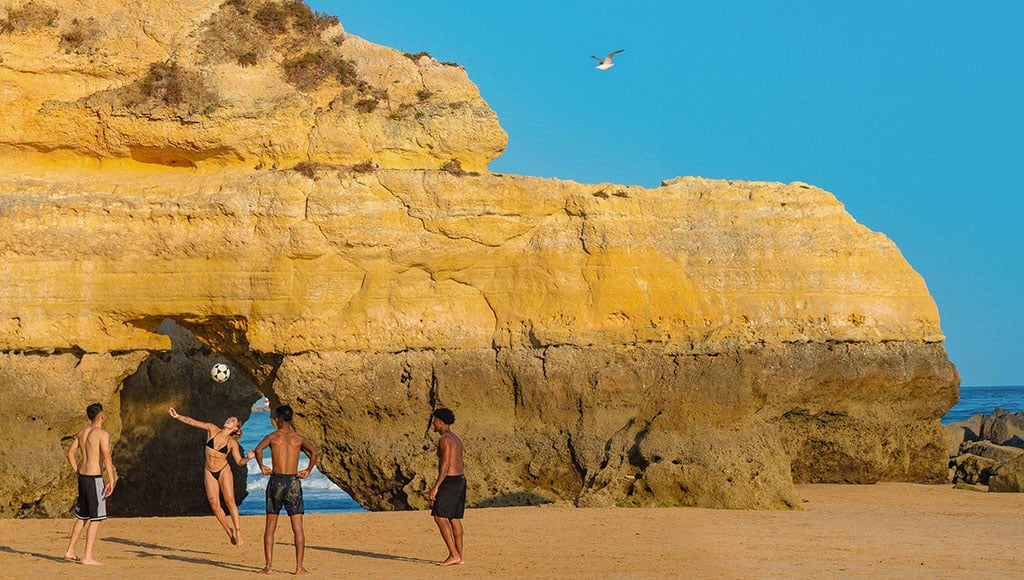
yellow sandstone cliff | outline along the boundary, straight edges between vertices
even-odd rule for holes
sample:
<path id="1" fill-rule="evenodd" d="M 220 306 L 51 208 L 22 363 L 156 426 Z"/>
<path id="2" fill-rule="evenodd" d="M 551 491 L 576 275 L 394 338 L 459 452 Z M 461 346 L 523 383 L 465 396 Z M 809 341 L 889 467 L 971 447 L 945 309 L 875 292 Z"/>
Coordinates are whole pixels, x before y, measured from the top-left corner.
<path id="1" fill-rule="evenodd" d="M 958 378 L 943 349 L 938 313 L 924 283 L 889 239 L 856 223 L 832 195 L 809 185 L 675 178 L 654 189 L 491 174 L 486 165 L 504 150 L 506 134 L 461 67 L 371 44 L 297 2 L 199 0 L 30 2 L 0 0 L 0 359 L 0 389 L 8 395 L 0 441 L 0 515 L 61 514 L 70 491 L 59 448 L 93 399 L 110 405 L 127 474 L 144 482 L 146 446 L 170 445 L 158 425 L 169 403 L 212 420 L 244 411 L 256 389 L 297 409 L 298 423 L 324 451 L 323 470 L 365 506 L 380 509 L 422 507 L 435 470 L 425 418 L 436 404 L 454 407 L 467 446 L 471 504 L 491 505 L 572 500 L 578 505 L 702 505 L 720 507 L 794 506 L 793 481 L 939 480 L 945 476 L 946 441 L 938 420 L 955 401 Z M 168 318 L 185 327 L 215 352 L 242 371 L 224 388 L 182 370 L 190 363 L 159 325 Z M 153 504 L 138 496 L 129 511 Z"/>

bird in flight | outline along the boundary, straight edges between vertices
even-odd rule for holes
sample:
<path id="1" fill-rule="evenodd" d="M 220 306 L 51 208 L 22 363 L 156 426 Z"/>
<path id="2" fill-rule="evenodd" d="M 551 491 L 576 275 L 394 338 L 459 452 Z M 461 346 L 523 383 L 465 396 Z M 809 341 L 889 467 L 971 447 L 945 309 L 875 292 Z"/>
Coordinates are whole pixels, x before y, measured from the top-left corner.
<path id="1" fill-rule="evenodd" d="M 595 68 L 599 70 L 606 70 L 614 66 L 614 64 L 612 61 L 614 55 L 625 51 L 621 49 L 612 52 L 607 55 L 603 60 L 595 56 L 590 57 L 600 62 Z"/>

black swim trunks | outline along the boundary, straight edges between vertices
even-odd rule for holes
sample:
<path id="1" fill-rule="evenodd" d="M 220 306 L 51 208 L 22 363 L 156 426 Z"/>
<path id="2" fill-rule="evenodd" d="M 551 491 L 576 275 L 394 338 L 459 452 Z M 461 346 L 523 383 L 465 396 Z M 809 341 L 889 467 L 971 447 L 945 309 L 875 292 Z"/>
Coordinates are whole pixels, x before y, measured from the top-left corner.
<path id="1" fill-rule="evenodd" d="M 463 519 L 466 496 L 466 479 L 464 475 L 448 475 L 442 481 L 432 506 L 431 515 L 451 519 Z"/>
<path id="2" fill-rule="evenodd" d="M 273 473 L 270 477 L 266 491 L 266 514 L 279 514 L 283 506 L 289 516 L 304 514 L 304 506 L 301 482 L 297 475 L 290 475 Z"/>
<path id="3" fill-rule="evenodd" d="M 107 515 L 104 491 L 104 483 L 101 475 L 80 475 L 78 477 L 78 497 L 74 509 L 76 517 L 81 520 L 98 521 L 105 520 Z"/>

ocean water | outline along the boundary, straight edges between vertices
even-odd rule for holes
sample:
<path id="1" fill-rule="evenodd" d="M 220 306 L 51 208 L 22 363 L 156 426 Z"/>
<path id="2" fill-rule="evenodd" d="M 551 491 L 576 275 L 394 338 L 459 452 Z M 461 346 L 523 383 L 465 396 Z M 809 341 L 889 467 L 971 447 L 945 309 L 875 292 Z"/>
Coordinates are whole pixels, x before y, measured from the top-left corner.
<path id="1" fill-rule="evenodd" d="M 345 492 L 338 487 L 314 467 L 313 472 L 302 482 L 304 506 L 307 513 L 361 512 L 366 511 Z M 269 477 L 261 474 L 254 459 L 249 465 L 249 474 L 247 480 L 248 495 L 239 506 L 239 514 L 244 515 L 265 515 L 265 491 Z M 258 444 L 264 436 L 274 430 L 269 411 L 258 412 L 254 411 L 243 425 L 243 435 L 239 443 L 247 452 Z M 309 464 L 305 454 L 300 454 L 299 471 Z M 270 465 L 269 449 L 264 452 L 264 465 Z"/>
<path id="2" fill-rule="evenodd" d="M 960 400 L 942 419 L 943 425 L 965 420 L 977 413 L 989 415 L 997 408 L 1015 412 L 1024 410 L 1024 386 L 992 386 L 988 387 L 961 387 Z M 303 483 L 305 508 L 308 513 L 330 513 L 366 511 L 347 494 L 314 468 L 313 472 Z M 247 482 L 248 495 L 238 509 L 242 515 L 261 515 L 265 513 L 265 491 L 268 478 L 260 473 L 252 461 Z M 264 436 L 274 430 L 268 411 L 254 411 L 243 427 L 242 447 L 247 450 L 254 448 Z M 300 470 L 307 464 L 304 453 L 300 460 Z M 269 464 L 270 458 L 269 453 L 264 453 L 264 463 Z"/>
<path id="3" fill-rule="evenodd" d="M 942 419 L 942 424 L 948 424 L 965 420 L 977 413 L 991 415 L 994 409 L 998 408 L 1013 412 L 1019 412 L 1024 410 L 1024 386 L 975 386 L 971 387 L 960 387 L 960 400 Z"/>

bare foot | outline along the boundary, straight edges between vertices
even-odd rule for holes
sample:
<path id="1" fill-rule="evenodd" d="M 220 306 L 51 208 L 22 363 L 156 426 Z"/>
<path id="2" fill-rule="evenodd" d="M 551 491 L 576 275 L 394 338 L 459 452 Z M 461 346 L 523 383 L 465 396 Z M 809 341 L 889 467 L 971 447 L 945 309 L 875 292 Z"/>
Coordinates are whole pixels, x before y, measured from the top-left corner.
<path id="1" fill-rule="evenodd" d="M 94 559 L 92 559 L 87 558 L 80 561 L 84 565 L 98 566 L 105 565 L 104 563 Z"/>
<path id="2" fill-rule="evenodd" d="M 228 530 L 227 533 L 229 537 L 229 542 L 233 545 L 237 545 L 237 540 L 235 534 L 235 532 L 231 530 Z"/>
<path id="3" fill-rule="evenodd" d="M 437 566 L 445 566 L 460 565 L 464 564 L 464 560 L 458 558 L 450 557 L 444 561 L 437 563 Z"/>
<path id="4" fill-rule="evenodd" d="M 261 570 L 259 573 L 260 574 L 268 575 L 273 573 L 273 572 L 272 568 L 268 566 Z"/>
<path id="5" fill-rule="evenodd" d="M 311 574 L 308 571 L 303 568 L 297 568 L 295 572 L 295 575 L 300 576 L 307 575 Z"/>
<path id="6" fill-rule="evenodd" d="M 235 534 L 235 538 L 236 542 L 235 543 L 237 547 L 241 547 L 244 545 L 244 541 L 238 531 L 237 530 Z"/>
<path id="7" fill-rule="evenodd" d="M 76 554 L 72 553 L 67 553 L 63 556 L 65 560 L 77 562 L 78 558 Z"/>

